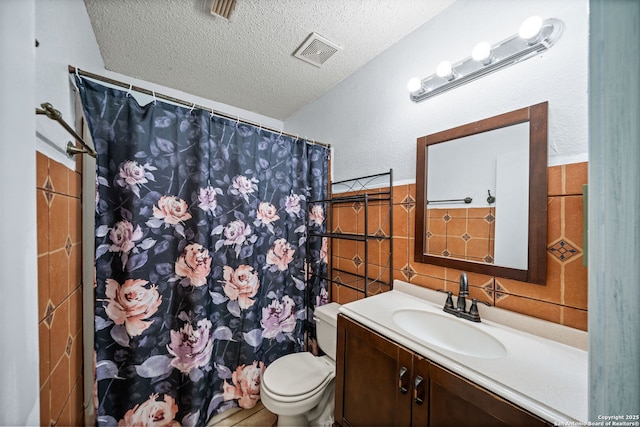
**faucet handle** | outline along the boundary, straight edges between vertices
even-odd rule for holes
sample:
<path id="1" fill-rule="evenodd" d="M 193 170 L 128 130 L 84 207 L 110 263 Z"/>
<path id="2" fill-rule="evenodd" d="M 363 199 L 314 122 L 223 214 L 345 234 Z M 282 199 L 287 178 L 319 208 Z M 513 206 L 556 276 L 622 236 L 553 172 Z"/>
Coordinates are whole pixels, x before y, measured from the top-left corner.
<path id="1" fill-rule="evenodd" d="M 472 298 L 472 302 L 468 313 L 473 316 L 478 315 L 479 317 L 479 314 L 477 306 L 477 302 L 478 302 L 476 298 Z"/>
<path id="2" fill-rule="evenodd" d="M 479 301 L 478 302 L 477 298 L 472 298 L 472 302 L 468 313 L 468 319 L 474 322 L 481 322 L 480 317 L 478 309 L 477 304 L 479 302 L 488 306 L 492 305 L 488 303 L 483 301 Z"/>
<path id="3" fill-rule="evenodd" d="M 467 319 L 472 321 L 473 322 L 481 322 L 480 317 L 477 306 L 477 302 L 478 302 L 476 298 L 472 298 L 472 302 L 469 310 L 466 317 Z"/>
<path id="4" fill-rule="evenodd" d="M 454 307 L 452 296 L 452 292 L 451 291 L 447 291 L 447 298 L 445 302 L 445 308 L 448 308 L 453 309 Z"/>

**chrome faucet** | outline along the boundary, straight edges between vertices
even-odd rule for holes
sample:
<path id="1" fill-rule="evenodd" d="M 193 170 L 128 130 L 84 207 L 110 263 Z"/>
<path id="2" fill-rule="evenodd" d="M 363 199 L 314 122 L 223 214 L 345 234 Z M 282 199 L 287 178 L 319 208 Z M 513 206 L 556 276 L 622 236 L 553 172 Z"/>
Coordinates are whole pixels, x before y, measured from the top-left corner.
<path id="1" fill-rule="evenodd" d="M 451 290 L 447 292 L 447 297 L 443 311 L 474 322 L 479 322 L 481 321 L 477 306 L 478 301 L 476 298 L 472 298 L 472 302 L 468 312 L 466 309 L 466 299 L 469 295 L 468 282 L 467 274 L 463 271 L 460 276 L 459 289 L 456 306 L 454 307 Z M 488 305 L 491 304 L 481 301 L 481 303 Z"/>

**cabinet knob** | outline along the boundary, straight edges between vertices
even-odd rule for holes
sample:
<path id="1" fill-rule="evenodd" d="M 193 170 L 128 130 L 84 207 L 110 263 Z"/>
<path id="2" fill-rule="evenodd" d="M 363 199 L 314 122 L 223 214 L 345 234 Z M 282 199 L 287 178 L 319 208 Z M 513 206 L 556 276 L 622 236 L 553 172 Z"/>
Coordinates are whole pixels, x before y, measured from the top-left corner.
<path id="1" fill-rule="evenodd" d="M 413 395 L 415 403 L 419 405 L 421 405 L 424 401 L 424 378 L 419 375 L 416 377 L 414 381 L 414 391 Z"/>
<path id="2" fill-rule="evenodd" d="M 407 384 L 407 376 L 408 370 L 406 367 L 402 366 L 400 369 L 399 374 L 398 386 L 400 391 L 402 394 L 406 394 L 408 391 Z"/>

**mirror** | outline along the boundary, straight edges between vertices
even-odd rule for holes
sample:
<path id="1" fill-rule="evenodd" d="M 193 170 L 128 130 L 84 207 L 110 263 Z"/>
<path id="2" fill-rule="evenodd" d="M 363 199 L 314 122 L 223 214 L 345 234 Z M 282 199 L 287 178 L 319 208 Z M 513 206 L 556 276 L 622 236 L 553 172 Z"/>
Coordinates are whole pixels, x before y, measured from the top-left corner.
<path id="1" fill-rule="evenodd" d="M 547 193 L 547 121 L 548 103 L 545 102 L 419 138 L 417 142 L 416 190 L 415 261 L 430 264 L 544 285 L 546 281 Z"/>

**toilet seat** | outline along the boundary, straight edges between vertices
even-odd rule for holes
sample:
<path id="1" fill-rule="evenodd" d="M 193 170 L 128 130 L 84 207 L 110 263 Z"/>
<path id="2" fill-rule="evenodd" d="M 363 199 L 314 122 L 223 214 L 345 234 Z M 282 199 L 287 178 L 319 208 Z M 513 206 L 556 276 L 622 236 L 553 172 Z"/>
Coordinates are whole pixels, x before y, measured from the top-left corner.
<path id="1" fill-rule="evenodd" d="M 293 402 L 304 400 L 325 389 L 326 385 L 335 377 L 334 365 L 323 357 L 318 357 L 308 352 L 302 352 L 286 355 L 276 360 L 264 371 L 262 385 L 267 393 L 282 403 Z"/>

